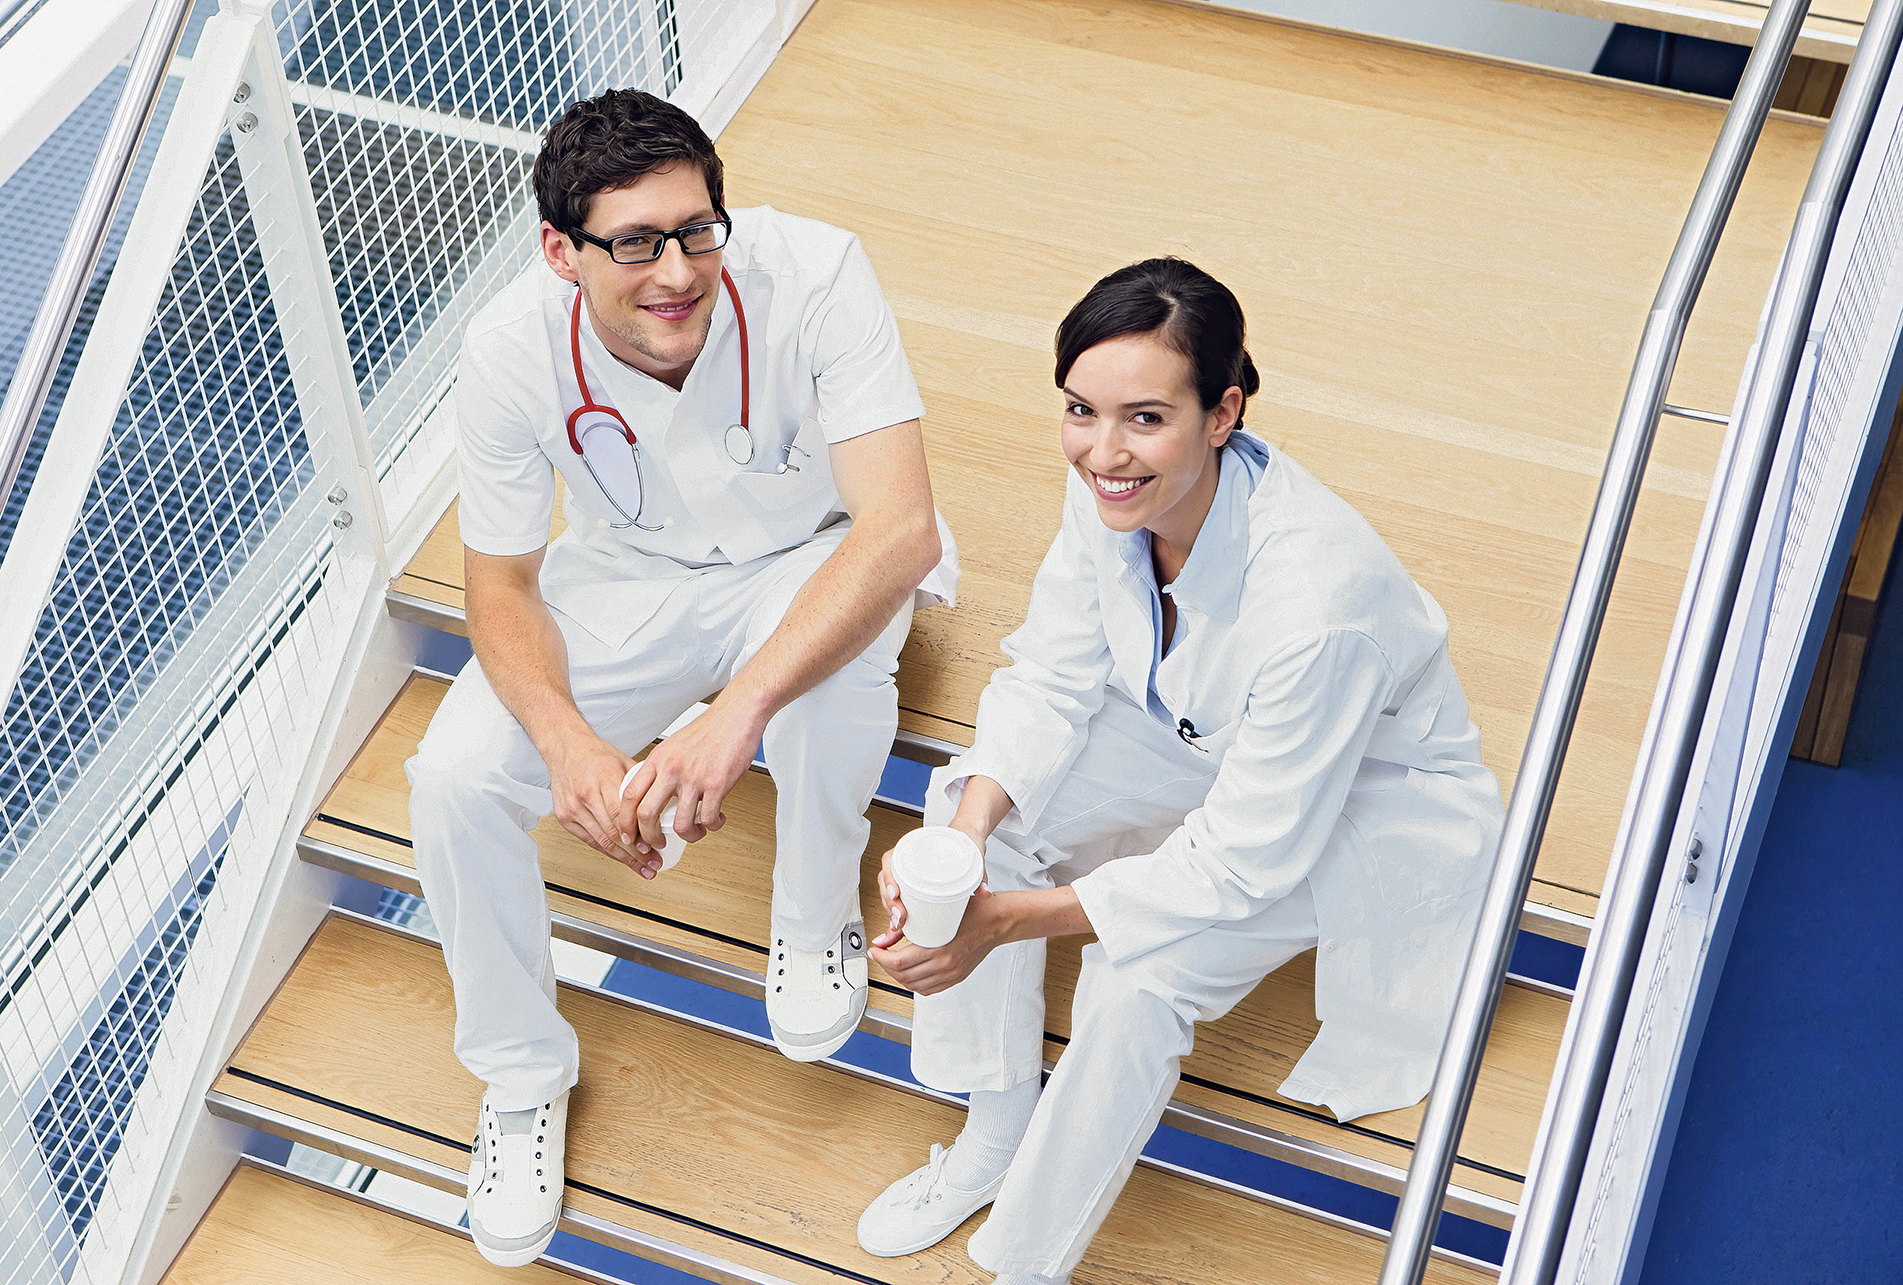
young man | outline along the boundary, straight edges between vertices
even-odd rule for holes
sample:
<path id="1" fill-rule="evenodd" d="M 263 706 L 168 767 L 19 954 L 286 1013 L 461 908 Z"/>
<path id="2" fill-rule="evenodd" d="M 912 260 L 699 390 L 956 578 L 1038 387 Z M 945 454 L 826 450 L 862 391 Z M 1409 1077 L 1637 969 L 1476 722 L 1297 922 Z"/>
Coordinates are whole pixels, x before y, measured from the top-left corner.
<path id="1" fill-rule="evenodd" d="M 456 390 L 469 631 L 474 651 L 408 766 L 417 867 L 442 938 L 457 1000 L 457 1055 L 486 1085 L 471 1168 L 470 1229 L 485 1258 L 509 1266 L 531 1261 L 551 1239 L 560 1208 L 566 1102 L 579 1068 L 576 1035 L 556 1011 L 547 904 L 531 829 L 547 813 L 599 852 L 652 879 L 666 844 L 697 840 L 722 823 L 721 805 L 762 742 L 779 791 L 767 1004 L 774 1038 L 789 1058 L 817 1060 L 843 1044 L 864 1012 L 866 973 L 857 881 L 868 807 L 896 726 L 895 670 L 915 601 L 949 601 L 957 570 L 949 537 L 933 511 L 918 419 L 922 408 L 890 311 L 855 237 L 772 209 L 725 210 L 721 164 L 703 130 L 681 110 L 639 91 L 614 91 L 572 107 L 551 127 L 534 170 L 544 261 L 506 288 L 470 325 Z M 718 690 L 708 710 L 657 747 L 622 789 L 636 753 L 696 701 Z M 567 533 L 548 541 L 558 471 L 566 487 Z M 661 811 L 672 804 L 674 835 L 662 834 Z"/>

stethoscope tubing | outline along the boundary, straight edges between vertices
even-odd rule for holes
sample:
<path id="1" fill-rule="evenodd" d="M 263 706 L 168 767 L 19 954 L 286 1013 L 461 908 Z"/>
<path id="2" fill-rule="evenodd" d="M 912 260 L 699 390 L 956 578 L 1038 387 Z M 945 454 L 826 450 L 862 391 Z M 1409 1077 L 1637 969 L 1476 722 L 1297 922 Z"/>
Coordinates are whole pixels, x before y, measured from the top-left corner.
<path id="1" fill-rule="evenodd" d="M 641 502 L 634 515 L 629 515 L 602 483 L 584 452 L 576 430 L 577 421 L 585 414 L 595 412 L 611 417 L 620 428 L 633 453 L 638 487 L 640 466 L 637 436 L 617 408 L 595 401 L 586 380 L 579 339 L 583 300 L 582 292 L 578 287 L 571 311 L 570 342 L 573 370 L 582 402 L 566 419 L 566 431 L 571 447 L 617 511 L 638 529 L 651 532 L 663 530 L 666 526 L 649 526 L 639 521 L 640 510 L 645 504 L 645 486 L 640 486 Z M 750 346 L 746 316 L 738 289 L 724 265 L 721 270 L 721 280 L 734 309 L 740 345 L 741 406 L 739 427 L 746 436 L 747 450 L 745 459 L 735 457 L 739 464 L 750 462 L 753 454 L 750 424 Z M 728 454 L 735 455 L 730 445 Z"/>

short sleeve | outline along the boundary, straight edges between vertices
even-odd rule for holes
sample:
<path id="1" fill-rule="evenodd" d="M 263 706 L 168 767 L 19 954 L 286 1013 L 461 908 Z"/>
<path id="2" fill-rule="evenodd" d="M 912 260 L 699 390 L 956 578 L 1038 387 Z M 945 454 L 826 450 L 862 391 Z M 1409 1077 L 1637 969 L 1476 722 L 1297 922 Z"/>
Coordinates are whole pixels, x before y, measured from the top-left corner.
<path id="1" fill-rule="evenodd" d="M 548 543 L 556 491 L 552 466 L 542 448 L 535 427 L 506 386 L 496 378 L 491 365 L 473 345 L 465 349 L 454 393 L 458 444 L 460 530 L 463 543 L 477 552 L 494 556 L 516 556 L 536 552 Z"/>
<path id="2" fill-rule="evenodd" d="M 813 367 L 821 431 L 831 445 L 883 428 L 923 417 L 923 406 L 900 339 L 896 321 L 882 293 L 868 257 L 856 237 L 849 240 L 835 275 L 803 323 L 812 339 Z"/>

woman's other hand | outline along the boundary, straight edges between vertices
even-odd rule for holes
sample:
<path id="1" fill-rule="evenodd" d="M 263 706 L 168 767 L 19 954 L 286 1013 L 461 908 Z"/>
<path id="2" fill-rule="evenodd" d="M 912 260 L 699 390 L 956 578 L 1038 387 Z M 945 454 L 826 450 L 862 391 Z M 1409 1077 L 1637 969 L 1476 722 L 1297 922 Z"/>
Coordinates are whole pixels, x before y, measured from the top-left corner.
<path id="1" fill-rule="evenodd" d="M 941 948 L 926 948 L 902 939 L 903 907 L 898 905 L 896 882 L 890 878 L 890 853 L 881 877 L 881 890 L 894 914 L 895 927 L 873 941 L 870 956 L 900 984 L 919 995 L 937 994 L 964 979 L 1003 941 L 1004 916 L 998 898 L 981 884 L 966 907 L 957 935 Z"/>

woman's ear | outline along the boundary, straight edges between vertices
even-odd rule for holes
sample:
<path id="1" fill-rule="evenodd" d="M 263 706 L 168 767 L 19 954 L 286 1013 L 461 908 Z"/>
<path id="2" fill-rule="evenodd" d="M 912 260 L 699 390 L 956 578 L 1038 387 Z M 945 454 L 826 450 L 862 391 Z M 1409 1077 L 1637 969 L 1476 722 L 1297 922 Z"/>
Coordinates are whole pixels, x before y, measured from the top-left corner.
<path id="1" fill-rule="evenodd" d="M 1231 386 L 1211 411 L 1209 441 L 1212 448 L 1222 448 L 1240 421 L 1244 397 L 1240 387 Z"/>

